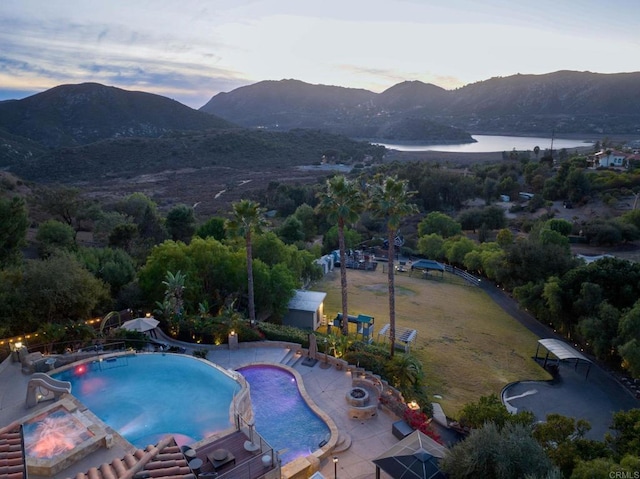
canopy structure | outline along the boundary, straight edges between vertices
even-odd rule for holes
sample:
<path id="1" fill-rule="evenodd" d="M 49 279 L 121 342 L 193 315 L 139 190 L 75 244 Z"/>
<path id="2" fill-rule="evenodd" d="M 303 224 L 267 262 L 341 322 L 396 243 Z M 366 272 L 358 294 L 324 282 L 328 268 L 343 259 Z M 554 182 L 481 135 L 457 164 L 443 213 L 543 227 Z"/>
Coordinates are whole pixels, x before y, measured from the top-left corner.
<path id="1" fill-rule="evenodd" d="M 395 479 L 443 479 L 447 476 L 439 469 L 439 461 L 445 456 L 446 448 L 417 429 L 373 461 L 376 466 L 376 479 L 380 479 L 380 469 Z"/>
<path id="2" fill-rule="evenodd" d="M 436 271 L 440 272 L 442 277 L 444 276 L 445 269 L 444 265 L 434 260 L 422 259 L 416 261 L 411 264 L 411 272 L 417 270 L 422 272 L 423 276 L 427 277 L 430 271 Z"/>
<path id="3" fill-rule="evenodd" d="M 543 369 L 547 365 L 549 354 L 553 354 L 559 361 L 566 360 L 575 360 L 574 370 L 577 369 L 577 366 L 580 361 L 586 362 L 588 366 L 585 378 L 588 376 L 592 362 L 581 353 L 568 344 L 560 340 L 551 338 L 544 339 L 539 339 L 535 358 L 538 359 L 538 354 L 540 346 L 541 345 L 547 349 L 547 353 L 544 360 Z"/>
<path id="4" fill-rule="evenodd" d="M 149 331 L 154 329 L 159 325 L 159 321 L 152 317 L 142 317 L 127 321 L 122 324 L 121 328 L 132 331 L 144 332 Z"/>

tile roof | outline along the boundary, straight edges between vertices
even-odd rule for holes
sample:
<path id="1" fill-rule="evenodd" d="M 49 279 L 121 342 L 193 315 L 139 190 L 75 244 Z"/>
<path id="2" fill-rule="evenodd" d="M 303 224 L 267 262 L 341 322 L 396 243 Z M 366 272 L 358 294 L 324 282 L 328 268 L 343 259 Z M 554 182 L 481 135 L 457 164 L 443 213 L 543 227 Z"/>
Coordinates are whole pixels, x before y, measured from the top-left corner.
<path id="1" fill-rule="evenodd" d="M 127 454 L 121 459 L 115 459 L 109 464 L 105 463 L 98 467 L 94 467 L 85 473 L 79 473 L 72 479 L 142 479 L 146 478 L 159 479 L 195 479 L 196 477 L 191 470 L 180 448 L 176 443 L 173 436 L 166 436 L 155 446 L 149 446 L 144 450 L 138 449 L 132 454 Z"/>
<path id="2" fill-rule="evenodd" d="M 15 422 L 5 427 L 0 429 L 0 477 L 8 479 L 24 479 L 27 477 L 26 470 L 26 463 L 24 454 L 22 428 L 20 423 Z"/>

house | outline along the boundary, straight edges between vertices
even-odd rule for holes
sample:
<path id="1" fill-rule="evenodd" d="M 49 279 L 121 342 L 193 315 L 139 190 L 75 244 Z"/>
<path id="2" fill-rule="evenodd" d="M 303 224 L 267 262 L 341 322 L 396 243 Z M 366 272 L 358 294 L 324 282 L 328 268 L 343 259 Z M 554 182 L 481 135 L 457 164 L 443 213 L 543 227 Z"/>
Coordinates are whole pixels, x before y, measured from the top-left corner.
<path id="1" fill-rule="evenodd" d="M 315 330 L 319 327 L 324 316 L 324 300 L 326 296 L 326 292 L 296 290 L 294 297 L 289 301 L 289 310 L 283 319 L 283 324 L 286 325 L 308 330 Z"/>
<path id="2" fill-rule="evenodd" d="M 602 150 L 588 157 L 587 162 L 588 167 L 593 168 L 607 167 L 616 168 L 623 168 L 627 166 L 627 154 L 623 152 L 611 150 Z"/>

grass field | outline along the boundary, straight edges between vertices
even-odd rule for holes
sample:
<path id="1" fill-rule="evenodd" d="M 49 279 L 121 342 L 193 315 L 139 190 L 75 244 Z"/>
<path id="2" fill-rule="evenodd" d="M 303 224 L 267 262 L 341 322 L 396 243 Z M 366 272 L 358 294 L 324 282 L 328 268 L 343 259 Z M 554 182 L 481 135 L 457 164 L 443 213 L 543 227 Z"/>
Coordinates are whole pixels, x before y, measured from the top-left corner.
<path id="1" fill-rule="evenodd" d="M 396 325 L 418 330 L 416 345 L 412 349 L 413 354 L 422 361 L 430 394 L 443 397 L 438 399 L 447 415 L 455 418 L 463 405 L 475 401 L 481 396 L 500 392 L 505 385 L 513 381 L 529 379 L 534 380 L 551 378 L 533 359 L 538 338 L 499 307 L 479 288 L 467 285 L 461 278 L 445 273 L 444 279 L 421 279 L 417 274 L 399 273 L 396 277 Z M 349 288 L 348 305 L 350 314 L 366 314 L 375 317 L 375 340 L 380 329 L 389 322 L 387 275 L 381 268 L 374 272 L 353 270 L 347 272 Z M 335 270 L 313 285 L 310 289 L 327 292 L 324 309 L 328 319 L 332 319 L 341 309 L 339 270 Z"/>

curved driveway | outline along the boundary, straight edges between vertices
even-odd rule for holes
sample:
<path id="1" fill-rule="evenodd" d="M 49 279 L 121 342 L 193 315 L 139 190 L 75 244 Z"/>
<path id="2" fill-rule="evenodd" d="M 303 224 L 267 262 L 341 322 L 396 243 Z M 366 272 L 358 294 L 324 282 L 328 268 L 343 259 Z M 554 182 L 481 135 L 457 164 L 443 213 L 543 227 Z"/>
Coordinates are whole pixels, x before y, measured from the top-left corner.
<path id="1" fill-rule="evenodd" d="M 576 366 L 574 362 L 564 361 L 560 363 L 559 374 L 553 381 L 523 381 L 507 386 L 503 392 L 503 401 L 516 408 L 533 412 L 538 420 L 544 420 L 549 413 L 557 413 L 570 417 L 589 420 L 592 428 L 586 436 L 591 439 L 602 440 L 604 435 L 609 429 L 614 412 L 640 407 L 640 401 L 634 397 L 630 391 L 619 383 L 615 377 L 594 362 L 587 377 L 587 365 L 583 363 Z M 540 338 L 564 339 L 547 326 L 536 320 L 533 316 L 519 308 L 517 302 L 504 292 L 487 281 L 483 280 L 480 287 L 499 305 L 509 314 Z"/>

